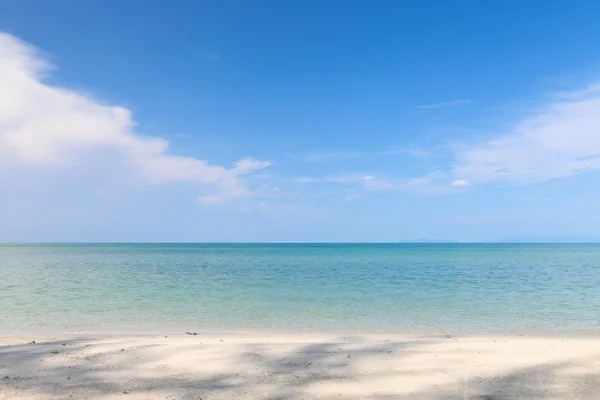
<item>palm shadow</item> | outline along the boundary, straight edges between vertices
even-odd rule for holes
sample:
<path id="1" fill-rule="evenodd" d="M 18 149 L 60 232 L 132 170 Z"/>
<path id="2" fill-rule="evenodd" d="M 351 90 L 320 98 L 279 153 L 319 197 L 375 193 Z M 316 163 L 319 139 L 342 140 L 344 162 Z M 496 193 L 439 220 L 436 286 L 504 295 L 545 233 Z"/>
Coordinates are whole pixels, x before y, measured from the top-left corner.
<path id="1" fill-rule="evenodd" d="M 134 339 L 123 339 L 115 350 L 115 341 L 106 347 L 102 340 L 91 337 L 66 340 L 0 346 L 0 398 L 30 397 L 44 399 L 51 398 L 100 399 L 112 396 L 131 395 L 177 399 L 308 399 L 342 399 L 365 398 L 373 400 L 423 400 L 427 399 L 446 400 L 597 400 L 600 395 L 600 373 L 573 374 L 572 369 L 580 360 L 550 364 L 544 364 L 515 369 L 505 374 L 491 376 L 474 374 L 466 380 L 421 388 L 409 394 L 399 392 L 392 384 L 389 388 L 377 388 L 378 377 L 385 377 L 386 370 L 364 373 L 365 366 L 385 362 L 387 357 L 397 363 L 416 352 L 427 351 L 429 345 L 439 343 L 440 338 L 393 341 L 368 341 L 358 337 L 353 338 L 343 337 L 336 341 L 294 344 L 274 353 L 271 343 L 244 343 L 241 351 L 226 361 L 226 372 L 210 374 L 171 372 L 150 373 L 147 349 L 158 347 L 171 357 L 190 350 L 194 345 L 177 349 L 161 348 L 161 343 L 140 346 Z M 352 392 L 333 394 L 331 388 L 360 381 L 374 383 L 368 395 L 353 397 Z M 406 360 L 406 368 L 398 372 L 398 379 L 411 379 L 420 375 L 441 373 L 442 369 L 435 364 L 416 370 Z M 207 359 L 198 356 L 192 360 L 198 363 L 210 363 Z M 316 388 L 330 390 L 321 396 Z"/>

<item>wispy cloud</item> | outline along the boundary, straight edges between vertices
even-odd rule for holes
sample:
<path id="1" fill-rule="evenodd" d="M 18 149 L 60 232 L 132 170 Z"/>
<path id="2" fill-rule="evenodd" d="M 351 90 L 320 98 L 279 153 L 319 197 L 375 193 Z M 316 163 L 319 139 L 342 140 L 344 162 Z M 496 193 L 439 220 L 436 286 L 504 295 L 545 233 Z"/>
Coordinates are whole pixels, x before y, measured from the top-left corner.
<path id="1" fill-rule="evenodd" d="M 405 147 L 393 147 L 385 150 L 368 152 L 362 152 L 343 150 L 320 152 L 316 152 L 298 155 L 294 156 L 294 158 L 304 162 L 317 163 L 335 162 L 339 161 L 361 159 L 370 159 L 382 156 L 407 156 L 420 159 L 424 159 L 433 157 L 436 155 L 430 151 L 418 146 L 407 146 Z"/>
<path id="2" fill-rule="evenodd" d="M 393 155 L 407 155 L 414 158 L 421 159 L 425 159 L 435 157 L 435 154 L 430 151 L 420 147 L 414 146 L 410 146 L 406 147 L 397 147 L 382 151 L 377 154 L 384 156 Z"/>
<path id="3" fill-rule="evenodd" d="M 468 181 L 473 184 L 495 182 L 532 183 L 567 177 L 582 173 L 600 170 L 600 84 L 591 84 L 583 90 L 579 89 L 553 97 L 539 105 L 537 109 L 513 124 L 513 128 L 490 139 L 469 144 L 455 146 L 456 163 L 452 170 L 452 174 L 456 179 Z"/>
<path id="4" fill-rule="evenodd" d="M 75 166 L 82 163 L 98 161 L 89 155 L 101 153 L 103 163 L 113 163 L 118 162 L 145 182 L 155 184 L 181 182 L 201 185 L 213 191 L 204 200 L 216 201 L 222 199 L 249 195 L 252 191 L 245 184 L 242 177 L 252 172 L 269 166 L 270 162 L 246 158 L 239 160 L 230 168 L 212 165 L 206 161 L 192 157 L 169 154 L 169 141 L 162 138 L 145 136 L 136 132 L 136 123 L 132 118 L 130 110 L 122 107 L 105 105 L 90 97 L 65 88 L 47 84 L 43 78 L 50 72 L 50 66 L 35 48 L 8 34 L 0 33 L 0 124 L 0 164 L 17 170 L 22 166 L 39 166 L 45 169 L 57 166 Z"/>
<path id="5" fill-rule="evenodd" d="M 303 154 L 296 156 L 296 158 L 304 162 L 319 163 L 344 160 L 361 158 L 367 155 L 359 152 L 345 151 L 330 151 L 328 152 L 318 152 Z"/>
<path id="6" fill-rule="evenodd" d="M 381 191 L 388 191 L 398 189 L 399 182 L 382 177 L 366 174 L 351 174 L 347 175 L 335 175 L 319 177 L 307 177 L 297 178 L 296 182 L 304 184 L 323 184 L 330 189 L 324 192 L 320 192 L 318 196 L 340 200 L 354 200 L 359 198 L 366 194 Z M 336 185 L 340 189 L 335 189 Z"/>
<path id="7" fill-rule="evenodd" d="M 523 184 L 547 181 L 600 170 L 600 91 L 600 83 L 595 83 L 582 88 L 576 88 L 569 92 L 563 92 L 546 97 L 537 107 L 512 123 L 504 121 L 503 126 L 513 126 L 507 130 L 494 132 L 479 132 L 477 137 L 486 136 L 485 140 L 457 143 L 445 148 L 445 153 L 438 160 L 447 162 L 424 175 L 405 178 L 369 173 L 341 174 L 298 178 L 296 182 L 306 184 L 322 184 L 333 198 L 354 199 L 369 193 L 383 191 L 422 194 L 440 194 L 460 192 L 475 186 L 487 183 L 504 183 Z M 433 152 L 418 147 L 408 146 L 371 153 L 362 153 L 362 157 L 370 157 L 390 155 L 404 155 L 423 159 L 437 156 Z"/>
<path id="8" fill-rule="evenodd" d="M 456 100 L 455 100 L 444 102 L 430 104 L 417 106 L 414 108 L 421 109 L 431 109 L 447 107 L 454 107 L 471 103 L 471 100 L 465 99 L 458 99 Z"/>
<path id="9" fill-rule="evenodd" d="M 450 160 L 447 164 L 422 176 L 403 178 L 376 175 L 372 173 L 362 174 L 346 174 L 298 178 L 297 182 L 307 184 L 326 184 L 343 186 L 342 193 L 352 189 L 351 197 L 359 197 L 367 193 L 381 191 L 409 192 L 419 194 L 431 194 L 450 193 L 486 183 L 504 183 L 523 184 L 541 182 L 559 178 L 565 178 L 579 174 L 600 171 L 600 83 L 595 83 L 585 87 L 547 97 L 536 108 L 514 122 L 511 129 L 498 133 L 488 132 L 485 140 L 457 143 L 447 148 L 451 151 L 442 158 Z M 415 147 L 389 149 L 375 154 L 382 155 L 404 154 L 418 158 L 434 157 L 429 151 Z"/>
<path id="10" fill-rule="evenodd" d="M 403 178 L 397 178 L 393 177 L 368 174 L 333 175 L 320 177 L 307 177 L 297 178 L 295 182 L 306 184 L 325 184 L 341 186 L 345 188 L 341 193 L 347 193 L 348 188 L 352 189 L 350 193 L 350 198 L 358 198 L 367 193 L 380 192 L 401 192 L 419 194 L 437 194 L 446 193 L 451 191 L 451 185 L 443 185 L 439 182 L 446 176 L 443 172 L 437 171 L 433 171 L 421 177 Z M 341 192 L 334 190 L 326 192 L 336 196 Z"/>
<path id="11" fill-rule="evenodd" d="M 301 183 L 326 183 L 345 184 L 349 184 L 371 180 L 373 179 L 373 175 L 357 175 L 350 174 L 346 175 L 334 175 L 318 177 L 300 177 L 295 179 L 296 182 Z"/>
<path id="12" fill-rule="evenodd" d="M 422 176 L 403 178 L 373 174 L 347 174 L 298 178 L 298 182 L 309 184 L 326 184 L 342 186 L 339 192 L 354 198 L 372 192 L 385 191 L 408 192 L 418 194 L 437 194 L 458 192 L 485 183 L 522 184 L 535 183 L 587 173 L 600 171 L 600 93 L 600 83 L 594 83 L 582 88 L 578 88 L 546 97 L 536 108 L 511 124 L 504 121 L 503 126 L 513 126 L 506 131 L 478 133 L 478 137 L 485 136 L 485 140 L 458 143 L 446 148 L 447 153 L 440 160 L 450 160 L 444 165 L 439 165 L 437 169 Z M 408 146 L 365 155 L 367 156 L 403 154 L 418 158 L 435 157 L 432 153 L 421 148 Z"/>
<path id="13" fill-rule="evenodd" d="M 461 179 L 456 180 L 452 181 L 451 185 L 457 187 L 465 187 L 470 185 L 470 182 L 467 180 Z"/>

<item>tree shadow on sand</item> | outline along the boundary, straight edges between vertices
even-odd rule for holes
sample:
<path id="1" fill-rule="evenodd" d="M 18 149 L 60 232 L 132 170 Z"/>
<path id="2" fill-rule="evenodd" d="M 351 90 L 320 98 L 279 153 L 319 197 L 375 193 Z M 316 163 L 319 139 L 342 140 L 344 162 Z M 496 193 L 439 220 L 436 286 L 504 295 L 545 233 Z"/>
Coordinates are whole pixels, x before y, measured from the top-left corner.
<path id="1" fill-rule="evenodd" d="M 98 399 L 118 397 L 137 399 L 153 398 L 174 399 L 320 399 L 423 400 L 427 399 L 452 400 L 596 400 L 600 398 L 600 373 L 576 374 L 573 369 L 584 359 L 552 364 L 540 364 L 513 370 L 500 375 L 469 373 L 454 381 L 420 387 L 408 393 L 393 385 L 396 380 L 399 386 L 418 377 L 444 373 L 444 368 L 434 363 L 416 366 L 410 363 L 411 355 L 428 351 L 429 346 L 445 339 L 386 341 L 365 341 L 358 337 L 341 337 L 338 341 L 288 344 L 278 351 L 273 351 L 273 345 L 261 342 L 238 344 L 241 350 L 225 360 L 227 368 L 217 373 L 198 372 L 194 370 L 172 370 L 157 357 L 157 351 L 172 360 L 184 355 L 199 365 L 210 365 L 212 359 L 204 353 L 190 353 L 190 349 L 214 346 L 204 345 L 194 337 L 188 346 L 172 348 L 157 338 L 155 343 L 140 344 L 134 338 L 113 340 L 108 345 L 101 339 L 89 338 L 0 346 L 0 400 L 23 397 L 45 399 Z M 387 362 L 403 366 L 392 374 L 386 370 Z M 383 378 L 392 385 L 378 386 Z"/>

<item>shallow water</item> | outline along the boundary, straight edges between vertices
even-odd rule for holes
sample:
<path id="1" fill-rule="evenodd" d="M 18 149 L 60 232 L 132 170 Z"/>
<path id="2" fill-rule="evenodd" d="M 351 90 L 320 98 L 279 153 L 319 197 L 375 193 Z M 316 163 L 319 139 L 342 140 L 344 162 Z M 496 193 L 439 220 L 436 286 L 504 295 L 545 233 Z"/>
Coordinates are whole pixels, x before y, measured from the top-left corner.
<path id="1" fill-rule="evenodd" d="M 177 329 L 225 328 L 238 329 L 328 330 L 347 329 L 371 330 L 502 331 L 549 331 L 600 330 L 600 244 L 213 244 L 64 244 L 60 245 L 0 245 L 0 331 L 57 330 L 79 331 L 152 328 Z"/>

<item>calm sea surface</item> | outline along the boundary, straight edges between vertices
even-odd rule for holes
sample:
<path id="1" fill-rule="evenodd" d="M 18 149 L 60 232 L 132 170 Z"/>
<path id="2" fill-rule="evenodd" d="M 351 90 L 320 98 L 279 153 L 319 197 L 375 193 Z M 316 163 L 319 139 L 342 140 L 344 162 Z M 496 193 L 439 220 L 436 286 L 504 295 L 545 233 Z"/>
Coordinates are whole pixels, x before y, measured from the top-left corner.
<path id="1" fill-rule="evenodd" d="M 0 245 L 0 331 L 54 330 L 73 331 L 146 329 L 185 330 L 208 328 L 311 330 L 357 329 L 365 330 L 508 331 L 547 331 L 600 330 L 600 245 L 588 244 L 284 244 L 65 244 L 61 245 Z"/>

